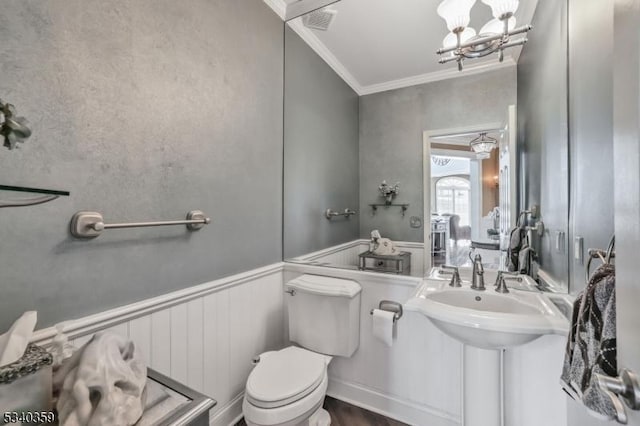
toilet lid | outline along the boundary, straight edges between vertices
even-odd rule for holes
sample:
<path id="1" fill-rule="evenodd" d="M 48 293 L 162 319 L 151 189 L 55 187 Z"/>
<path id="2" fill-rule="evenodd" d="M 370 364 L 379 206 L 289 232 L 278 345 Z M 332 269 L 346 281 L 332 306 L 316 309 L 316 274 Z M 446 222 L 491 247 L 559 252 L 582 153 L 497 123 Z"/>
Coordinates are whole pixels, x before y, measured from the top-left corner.
<path id="1" fill-rule="evenodd" d="M 314 390 L 323 380 L 326 370 L 326 357 L 304 349 L 292 346 L 279 351 L 262 354 L 260 361 L 252 371 L 247 381 L 246 390 L 246 397 L 253 405 L 264 408 L 272 408 L 284 406 L 303 398 Z"/>

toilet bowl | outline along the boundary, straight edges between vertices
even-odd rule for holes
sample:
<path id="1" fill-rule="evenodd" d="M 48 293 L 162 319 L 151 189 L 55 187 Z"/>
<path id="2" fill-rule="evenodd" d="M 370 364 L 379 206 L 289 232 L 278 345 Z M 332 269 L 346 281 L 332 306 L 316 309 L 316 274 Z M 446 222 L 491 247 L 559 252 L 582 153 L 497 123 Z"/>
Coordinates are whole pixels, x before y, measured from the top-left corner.
<path id="1" fill-rule="evenodd" d="M 330 416 L 322 407 L 328 383 L 327 367 L 332 357 L 315 353 L 298 347 L 291 346 L 279 351 L 267 352 L 260 355 L 260 361 L 252 371 L 247 381 L 245 396 L 243 402 L 243 411 L 247 426 L 330 426 Z"/>
<path id="2" fill-rule="evenodd" d="M 322 408 L 328 384 L 327 368 L 333 356 L 350 357 L 357 350 L 359 343 L 360 298 L 361 288 L 357 281 L 306 274 L 286 283 L 288 320 L 290 340 L 302 347 L 290 346 L 278 351 L 272 351 L 261 354 L 258 362 L 248 377 L 243 403 L 243 413 L 248 426 L 330 426 L 331 421 L 329 413 Z"/>

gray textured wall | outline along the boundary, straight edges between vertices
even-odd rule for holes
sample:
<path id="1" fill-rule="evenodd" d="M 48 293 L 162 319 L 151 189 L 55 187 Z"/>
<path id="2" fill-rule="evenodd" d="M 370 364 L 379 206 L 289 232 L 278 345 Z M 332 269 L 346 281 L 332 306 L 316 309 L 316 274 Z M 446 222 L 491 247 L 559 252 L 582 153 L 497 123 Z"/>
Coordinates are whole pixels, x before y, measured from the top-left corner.
<path id="1" fill-rule="evenodd" d="M 114 307 L 281 260 L 282 92 L 283 52 L 282 22 L 263 2 L 254 0 L 189 0 L 188 5 L 168 0 L 47 0 L 4 0 L 0 17 L 0 97 L 13 103 L 32 122 L 33 136 L 19 151 L 0 150 L 0 183 L 68 189 L 72 195 L 41 206 L 0 210 L 0 330 L 24 310 L 35 309 L 40 312 L 40 326 Z M 202 209 L 212 217 L 212 225 L 192 234 L 180 227 L 109 231 L 94 241 L 78 241 L 69 236 L 68 227 L 72 214 L 81 209 L 100 210 L 108 221 L 121 221 L 182 218 L 189 209 Z"/>
<path id="2" fill-rule="evenodd" d="M 539 241 L 540 267 L 568 288 L 569 186 L 569 154 L 567 99 L 567 1 L 539 0 L 532 24 L 534 28 L 527 36 L 529 40 L 525 46 L 518 63 L 518 140 L 520 168 L 519 176 L 524 180 L 524 190 L 521 196 L 521 209 L 526 209 L 535 204 L 540 205 L 542 217 L 547 233 Z M 557 232 L 564 232 L 565 237 L 560 251 L 556 249 Z"/>
<path id="3" fill-rule="evenodd" d="M 508 105 L 516 103 L 516 68 L 507 68 L 500 70 L 446 80 L 364 96 L 360 99 L 360 237 L 368 238 L 372 229 L 379 229 L 383 236 L 397 240 L 423 242 L 423 230 L 409 227 L 409 216 L 423 217 L 423 131 L 466 126 L 495 122 L 505 122 Z M 382 208 L 373 216 L 368 204 L 380 201 L 377 188 L 384 178 L 390 183 L 400 182 L 400 194 L 393 202 L 411 204 L 404 218 L 399 208 Z"/>
<path id="4" fill-rule="evenodd" d="M 587 8 L 580 0 L 569 0 L 569 81 L 571 188 L 571 237 L 582 236 L 585 240 L 585 250 L 590 247 L 605 248 L 614 230 L 614 176 L 613 145 L 613 12 L 614 2 L 606 0 L 592 0 Z M 595 419 L 589 415 L 581 404 L 568 400 L 568 426 L 597 426 L 611 423 Z M 573 259 L 573 244 L 570 244 L 570 292 L 575 293 L 585 288 L 584 265 Z"/>
<path id="5" fill-rule="evenodd" d="M 328 221 L 323 214 L 327 208 L 342 211 L 346 208 L 358 210 L 358 160 L 358 95 L 288 26 L 285 32 L 285 70 L 284 213 L 284 257 L 289 258 L 356 239 L 359 232 L 359 214 L 347 219 L 340 217 Z"/>
<path id="6" fill-rule="evenodd" d="M 614 190 L 613 139 L 613 2 L 606 0 L 593 0 L 586 8 L 581 1 L 569 0 L 569 85 L 571 188 L 571 238 L 582 236 L 584 240 L 584 251 L 591 247 L 606 248 L 609 240 L 614 231 Z M 571 269 L 570 274 L 570 290 L 575 293 L 585 287 L 584 264 L 574 259 L 573 244 L 570 244 Z"/>

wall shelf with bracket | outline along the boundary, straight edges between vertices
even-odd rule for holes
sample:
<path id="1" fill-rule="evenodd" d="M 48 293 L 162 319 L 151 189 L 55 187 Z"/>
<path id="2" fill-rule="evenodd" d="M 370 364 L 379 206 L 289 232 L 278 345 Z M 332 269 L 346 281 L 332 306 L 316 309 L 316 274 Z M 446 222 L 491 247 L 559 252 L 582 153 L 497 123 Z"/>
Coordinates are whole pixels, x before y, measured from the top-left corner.
<path id="1" fill-rule="evenodd" d="M 404 217 L 407 210 L 409 206 L 409 204 L 398 204 L 390 203 L 392 204 L 379 203 L 375 203 L 373 204 L 369 204 L 369 205 L 372 209 L 372 213 L 375 215 L 379 207 L 386 207 L 384 208 L 393 207 L 401 207 L 402 211 L 402 216 Z"/>
<path id="2" fill-rule="evenodd" d="M 0 185 L 0 191 L 7 191 L 34 194 L 42 194 L 42 195 L 35 197 L 16 199 L 4 200 L 0 199 L 0 208 L 15 207 L 22 207 L 42 204 L 56 199 L 62 196 L 69 196 L 71 192 L 65 191 L 48 189 L 29 187 L 24 187 L 4 185 Z"/>

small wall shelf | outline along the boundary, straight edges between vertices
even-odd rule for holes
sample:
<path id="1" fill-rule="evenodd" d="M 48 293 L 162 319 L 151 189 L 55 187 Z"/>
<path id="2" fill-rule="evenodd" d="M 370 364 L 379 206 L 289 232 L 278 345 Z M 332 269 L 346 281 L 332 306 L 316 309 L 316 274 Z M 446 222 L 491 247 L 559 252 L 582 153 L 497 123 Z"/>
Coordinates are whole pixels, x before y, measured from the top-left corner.
<path id="1" fill-rule="evenodd" d="M 34 194 L 44 194 L 41 196 L 21 199 L 9 200 L 0 200 L 0 208 L 13 207 L 22 207 L 42 204 L 56 199 L 62 196 L 69 196 L 71 192 L 65 191 L 48 189 L 28 187 L 11 186 L 5 185 L 0 185 L 0 190 Z"/>
<path id="2" fill-rule="evenodd" d="M 393 207 L 401 207 L 402 211 L 402 215 L 404 218 L 405 214 L 405 213 L 409 206 L 409 204 L 396 204 L 392 203 L 390 204 L 380 203 L 377 203 L 373 204 L 369 204 L 369 205 L 372 209 L 372 213 L 375 215 L 376 212 L 379 207 L 386 207 L 384 208 Z"/>

